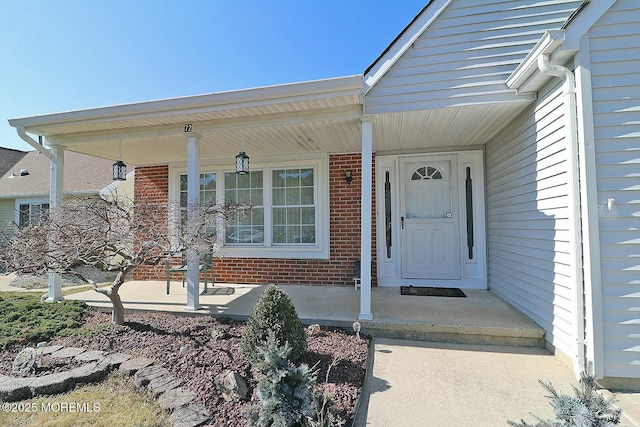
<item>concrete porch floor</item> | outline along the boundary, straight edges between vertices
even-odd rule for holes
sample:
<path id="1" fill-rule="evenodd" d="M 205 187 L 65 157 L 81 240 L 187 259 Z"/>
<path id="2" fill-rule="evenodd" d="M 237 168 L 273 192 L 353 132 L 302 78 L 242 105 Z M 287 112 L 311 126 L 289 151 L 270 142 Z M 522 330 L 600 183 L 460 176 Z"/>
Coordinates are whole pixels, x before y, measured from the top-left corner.
<path id="1" fill-rule="evenodd" d="M 379 337 L 383 337 L 459 343 L 528 346 L 544 346 L 544 330 L 520 312 L 487 290 L 465 290 L 466 298 L 445 297 L 401 296 L 399 288 L 373 287 L 372 292 L 372 305 L 373 321 L 360 321 L 364 333 Z M 323 325 L 350 328 L 358 318 L 360 303 L 360 292 L 351 287 L 292 285 L 281 285 L 292 300 L 300 317 L 306 325 L 316 323 Z M 166 292 L 166 283 L 162 281 L 132 281 L 124 284 L 119 292 L 126 310 L 152 310 L 185 313 L 186 291 L 179 282 L 172 282 L 169 296 Z M 202 308 L 195 313 L 243 320 L 247 319 L 265 286 L 242 284 L 217 284 L 213 286 L 209 285 L 209 294 L 199 296 Z M 111 307 L 107 297 L 89 290 L 66 296 L 66 298 L 82 300 L 93 306 Z M 201 293 L 205 286 L 201 283 Z"/>

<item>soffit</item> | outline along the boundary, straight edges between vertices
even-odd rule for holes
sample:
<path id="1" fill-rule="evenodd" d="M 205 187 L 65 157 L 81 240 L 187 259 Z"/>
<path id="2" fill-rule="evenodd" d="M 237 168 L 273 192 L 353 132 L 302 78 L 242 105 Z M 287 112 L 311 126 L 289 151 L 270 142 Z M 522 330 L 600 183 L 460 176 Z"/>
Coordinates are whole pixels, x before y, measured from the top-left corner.
<path id="1" fill-rule="evenodd" d="M 486 144 L 496 134 L 527 107 L 532 101 L 523 101 L 453 107 L 438 109 L 383 114 L 375 116 L 373 149 L 378 153 L 404 151 L 414 151 L 462 147 Z"/>

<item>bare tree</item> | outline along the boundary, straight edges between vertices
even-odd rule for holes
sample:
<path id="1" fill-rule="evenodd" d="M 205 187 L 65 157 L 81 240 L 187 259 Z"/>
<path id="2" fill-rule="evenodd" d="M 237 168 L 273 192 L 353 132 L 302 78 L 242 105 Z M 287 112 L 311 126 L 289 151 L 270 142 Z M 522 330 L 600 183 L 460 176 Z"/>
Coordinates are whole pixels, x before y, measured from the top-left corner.
<path id="1" fill-rule="evenodd" d="M 97 197 L 66 201 L 42 215 L 36 223 L 23 228 L 6 238 L 6 242 L 0 250 L 0 260 L 5 262 L 8 271 L 35 273 L 72 273 L 82 276 L 76 270 L 78 266 L 86 265 L 117 273 L 111 287 L 101 288 L 94 282 L 89 280 L 94 290 L 107 296 L 113 304 L 112 324 L 124 324 L 124 308 L 118 291 L 129 274 L 137 267 L 144 265 L 156 265 L 189 249 L 217 251 L 216 232 L 221 220 L 225 221 L 239 211 L 246 211 L 249 206 L 229 204 L 219 205 L 198 203 L 183 207 L 170 203 L 135 202 L 116 197 L 104 198 Z M 170 224 L 169 218 L 175 218 L 174 224 Z"/>

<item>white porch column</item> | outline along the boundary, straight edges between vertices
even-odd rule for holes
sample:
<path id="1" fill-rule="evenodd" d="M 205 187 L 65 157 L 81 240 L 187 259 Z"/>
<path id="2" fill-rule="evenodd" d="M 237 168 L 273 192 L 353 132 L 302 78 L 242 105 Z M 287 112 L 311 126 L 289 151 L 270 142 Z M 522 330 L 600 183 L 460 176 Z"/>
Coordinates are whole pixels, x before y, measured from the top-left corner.
<path id="1" fill-rule="evenodd" d="M 371 255 L 372 203 L 372 116 L 366 116 L 362 118 L 362 157 L 361 161 L 362 165 L 361 179 L 362 183 L 361 188 L 361 286 L 359 320 L 372 320 L 371 303 Z"/>
<path id="2" fill-rule="evenodd" d="M 50 171 L 50 201 L 49 199 L 50 208 L 53 209 L 63 201 L 64 175 L 64 148 L 55 147 L 50 150 L 51 154 Z M 51 302 L 63 300 L 62 291 L 62 278 L 60 274 L 56 273 L 49 273 L 48 282 L 48 292 L 46 301 Z"/>
<path id="3" fill-rule="evenodd" d="M 188 206 L 198 206 L 200 198 L 199 185 L 200 187 L 200 144 L 198 135 L 189 135 L 187 140 L 188 146 L 188 161 L 187 178 L 188 182 L 187 195 L 187 202 Z M 196 248 L 191 247 L 187 249 L 187 300 L 186 311 L 195 311 L 201 308 L 199 304 L 199 255 Z M 195 219 L 195 214 L 194 209 L 188 209 L 187 228 L 187 233 L 195 233 L 192 224 Z"/>

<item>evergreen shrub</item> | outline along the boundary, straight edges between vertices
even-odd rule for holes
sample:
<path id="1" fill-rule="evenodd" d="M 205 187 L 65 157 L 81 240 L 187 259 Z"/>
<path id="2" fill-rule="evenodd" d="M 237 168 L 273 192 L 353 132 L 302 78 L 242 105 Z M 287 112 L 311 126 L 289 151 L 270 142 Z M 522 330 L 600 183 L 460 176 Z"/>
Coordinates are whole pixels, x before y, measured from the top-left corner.
<path id="1" fill-rule="evenodd" d="M 316 377 L 306 364 L 296 365 L 290 360 L 291 347 L 286 342 L 284 346 L 280 346 L 274 333 L 270 331 L 267 336 L 266 344 L 258 348 L 258 360 L 255 365 L 260 371 L 262 375 L 257 386 L 258 404 L 249 408 L 246 415 L 250 427 L 267 427 L 271 426 L 288 427 L 305 427 L 309 426 L 315 411 L 313 395 L 313 388 L 316 381 Z"/>
<path id="2" fill-rule="evenodd" d="M 622 411 L 615 405 L 616 399 L 609 399 L 598 390 L 594 375 L 590 373 L 593 367 L 590 362 L 581 375 L 579 387 L 573 386 L 574 396 L 559 394 L 552 384 L 539 381 L 542 386 L 549 394 L 556 418 L 555 420 L 543 420 L 537 417 L 537 424 L 530 424 L 521 419 L 519 423 L 508 421 L 509 426 L 520 427 L 611 427 L 619 424 Z"/>
<path id="3" fill-rule="evenodd" d="M 286 292 L 274 285 L 268 285 L 258 300 L 247 322 L 241 341 L 241 350 L 244 357 L 252 364 L 259 362 L 261 357 L 258 348 L 266 346 L 269 331 L 273 332 L 278 346 L 284 347 L 287 342 L 291 350 L 289 356 L 294 363 L 300 360 L 306 348 L 306 332 L 293 304 Z"/>

